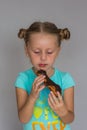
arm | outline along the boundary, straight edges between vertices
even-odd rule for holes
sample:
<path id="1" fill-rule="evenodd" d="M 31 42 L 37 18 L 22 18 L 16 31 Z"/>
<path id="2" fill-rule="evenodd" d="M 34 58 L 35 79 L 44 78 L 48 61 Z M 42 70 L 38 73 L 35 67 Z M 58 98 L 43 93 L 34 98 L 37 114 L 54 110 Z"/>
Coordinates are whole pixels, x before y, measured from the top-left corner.
<path id="1" fill-rule="evenodd" d="M 50 93 L 48 101 L 50 106 L 56 114 L 58 114 L 63 122 L 66 123 L 71 123 L 74 119 L 74 87 L 71 87 L 67 89 L 64 91 L 64 97 L 62 97 L 58 92 L 57 95 L 58 93 L 58 98 L 56 97 L 55 96 L 52 92 Z"/>
<path id="2" fill-rule="evenodd" d="M 32 97 L 33 96 L 28 95 L 27 92 L 22 89 L 18 88 L 16 88 L 16 92 L 17 102 L 18 114 L 19 118 L 22 123 L 27 123 L 30 119 L 32 115 L 33 111 L 33 109 L 35 101 Z"/>
<path id="3" fill-rule="evenodd" d="M 66 107 L 66 112 L 65 116 L 61 116 L 62 121 L 66 123 L 71 123 L 74 119 L 74 87 L 72 87 L 70 88 L 65 90 L 64 95 L 64 103 Z"/>
<path id="4" fill-rule="evenodd" d="M 19 118 L 22 123 L 26 123 L 31 119 L 33 112 L 34 105 L 39 95 L 39 93 L 45 86 L 40 85 L 44 80 L 44 76 L 38 76 L 35 80 L 33 84 L 32 89 L 30 95 L 28 95 L 26 91 L 20 88 L 16 88 L 16 92 L 17 102 L 18 114 Z"/>

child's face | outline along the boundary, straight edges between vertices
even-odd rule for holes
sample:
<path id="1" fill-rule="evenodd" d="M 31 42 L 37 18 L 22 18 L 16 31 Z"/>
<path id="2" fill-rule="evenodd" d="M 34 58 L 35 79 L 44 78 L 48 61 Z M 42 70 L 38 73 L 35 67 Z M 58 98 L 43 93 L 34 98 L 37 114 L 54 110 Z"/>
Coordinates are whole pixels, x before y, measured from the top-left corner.
<path id="1" fill-rule="evenodd" d="M 43 33 L 36 33 L 31 35 L 29 43 L 27 47 L 25 47 L 26 52 L 30 59 L 32 64 L 35 68 L 37 70 L 42 69 L 46 71 L 49 69 L 51 69 L 57 56 L 58 56 L 60 50 L 60 46 L 59 48 L 57 41 L 58 43 L 57 36 L 51 34 Z"/>

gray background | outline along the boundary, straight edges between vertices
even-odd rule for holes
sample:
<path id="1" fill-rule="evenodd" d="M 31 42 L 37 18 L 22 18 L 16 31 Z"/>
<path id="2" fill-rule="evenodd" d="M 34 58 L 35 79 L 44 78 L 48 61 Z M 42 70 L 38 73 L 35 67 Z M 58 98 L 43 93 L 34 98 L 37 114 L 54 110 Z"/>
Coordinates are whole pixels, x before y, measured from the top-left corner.
<path id="1" fill-rule="evenodd" d="M 59 57 L 55 64 L 55 66 L 59 68 L 61 70 L 70 72 L 76 82 L 75 93 L 75 112 L 76 116 L 74 122 L 71 124 L 72 130 L 81 130 L 86 129 L 87 123 L 87 103 L 86 99 L 87 97 L 86 93 L 87 89 L 87 83 L 86 79 L 87 73 L 87 57 L 86 59 L 87 53 L 87 1 L 85 0 L 0 0 L 0 130 L 22 130 L 22 128 L 21 124 L 18 119 L 17 113 L 16 100 L 14 85 L 14 82 L 16 77 L 18 73 L 19 72 L 28 68 L 32 66 L 31 65 L 26 57 L 24 53 L 24 48 L 23 41 L 17 38 L 17 35 L 19 28 L 23 27 L 27 27 L 33 22 L 37 20 L 54 22 L 59 28 L 62 27 L 62 28 L 67 27 L 70 29 L 71 33 L 71 38 L 68 42 L 64 41 L 63 45 L 62 43 L 62 49 Z"/>

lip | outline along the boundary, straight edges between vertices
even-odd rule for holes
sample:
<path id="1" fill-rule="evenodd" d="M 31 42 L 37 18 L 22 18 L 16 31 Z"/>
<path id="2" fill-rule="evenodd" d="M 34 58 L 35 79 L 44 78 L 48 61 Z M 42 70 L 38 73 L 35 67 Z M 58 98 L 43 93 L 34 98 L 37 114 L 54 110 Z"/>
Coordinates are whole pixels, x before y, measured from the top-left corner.
<path id="1" fill-rule="evenodd" d="M 44 67 L 48 64 L 41 64 L 43 63 L 39 64 L 39 67 Z"/>

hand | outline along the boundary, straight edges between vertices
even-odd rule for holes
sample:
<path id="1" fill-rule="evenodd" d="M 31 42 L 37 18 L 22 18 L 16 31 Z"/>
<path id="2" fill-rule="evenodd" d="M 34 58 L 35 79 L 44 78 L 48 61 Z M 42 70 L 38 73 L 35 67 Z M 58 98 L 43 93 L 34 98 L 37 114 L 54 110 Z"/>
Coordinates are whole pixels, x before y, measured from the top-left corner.
<path id="1" fill-rule="evenodd" d="M 61 116 L 59 117 L 65 116 L 67 112 L 68 112 L 63 100 L 63 99 L 59 92 L 57 92 L 58 97 L 55 96 L 52 91 L 51 91 L 49 95 L 48 101 L 49 105 L 53 111 L 57 114 L 59 115 L 57 116 Z"/>
<path id="2" fill-rule="evenodd" d="M 39 76 L 35 79 L 33 84 L 32 89 L 30 96 L 32 96 L 35 101 L 38 97 L 39 95 L 39 93 L 43 88 L 44 90 L 45 85 L 43 84 L 45 76 L 41 75 Z"/>

